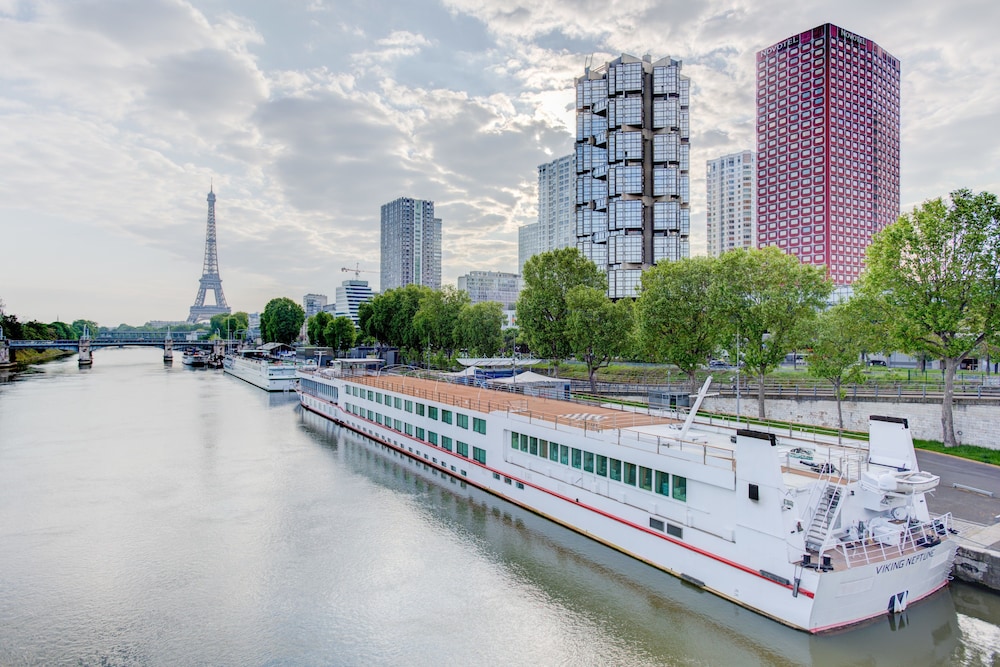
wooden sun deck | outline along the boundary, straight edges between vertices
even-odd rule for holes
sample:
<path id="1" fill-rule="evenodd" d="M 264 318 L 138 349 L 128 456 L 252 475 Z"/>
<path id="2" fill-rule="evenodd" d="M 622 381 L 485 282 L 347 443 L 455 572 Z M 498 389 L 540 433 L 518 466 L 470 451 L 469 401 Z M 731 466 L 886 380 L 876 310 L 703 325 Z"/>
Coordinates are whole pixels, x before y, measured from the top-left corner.
<path id="1" fill-rule="evenodd" d="M 388 375 L 358 375 L 347 378 L 352 381 L 372 387 L 485 413 L 500 411 L 515 413 L 561 425 L 573 426 L 591 431 L 599 431 L 657 424 L 676 424 L 678 420 L 637 412 L 615 409 L 593 404 L 585 404 L 507 392 L 465 385 L 406 376 Z"/>

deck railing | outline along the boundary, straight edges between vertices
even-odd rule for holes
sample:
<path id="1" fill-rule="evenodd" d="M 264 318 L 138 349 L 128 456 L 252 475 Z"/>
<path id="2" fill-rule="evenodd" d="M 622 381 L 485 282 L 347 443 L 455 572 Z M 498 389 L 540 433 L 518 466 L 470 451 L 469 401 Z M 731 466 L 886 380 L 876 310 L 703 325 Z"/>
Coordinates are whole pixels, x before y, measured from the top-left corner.
<path id="1" fill-rule="evenodd" d="M 937 544 L 948 537 L 951 527 L 952 514 L 946 513 L 927 522 L 902 526 L 899 540 L 893 544 L 886 544 L 868 528 L 858 541 L 838 544 L 835 548 L 842 554 L 848 567 L 875 562 L 881 562 L 903 557 L 911 557 L 921 549 Z"/>

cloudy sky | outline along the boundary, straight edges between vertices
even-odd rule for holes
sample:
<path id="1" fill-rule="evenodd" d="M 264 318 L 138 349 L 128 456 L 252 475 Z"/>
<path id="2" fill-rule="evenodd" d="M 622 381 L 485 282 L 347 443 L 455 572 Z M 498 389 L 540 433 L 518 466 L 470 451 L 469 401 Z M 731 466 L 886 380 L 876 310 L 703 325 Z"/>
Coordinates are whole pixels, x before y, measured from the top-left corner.
<path id="1" fill-rule="evenodd" d="M 517 227 L 535 220 L 537 165 L 572 152 L 574 81 L 590 58 L 596 65 L 623 54 L 679 57 L 691 82 L 693 254 L 704 253 L 704 160 L 753 146 L 753 61 L 756 50 L 827 21 L 872 38 L 902 61 L 902 205 L 904 209 L 962 186 L 1000 193 L 1000 43 L 995 34 L 1000 8 L 993 0 L 804 2 L 797 0 L 69 0 L 63 2 L 0 0 L 0 301 L 23 321 L 88 318 L 107 326 L 186 318 L 201 278 L 209 184 L 217 194 L 218 251 L 225 295 L 233 309 L 259 312 L 270 298 L 317 292 L 331 296 L 355 265 L 378 288 L 379 205 L 403 195 L 434 200 L 443 223 L 445 284 L 473 269 L 516 271 Z"/>

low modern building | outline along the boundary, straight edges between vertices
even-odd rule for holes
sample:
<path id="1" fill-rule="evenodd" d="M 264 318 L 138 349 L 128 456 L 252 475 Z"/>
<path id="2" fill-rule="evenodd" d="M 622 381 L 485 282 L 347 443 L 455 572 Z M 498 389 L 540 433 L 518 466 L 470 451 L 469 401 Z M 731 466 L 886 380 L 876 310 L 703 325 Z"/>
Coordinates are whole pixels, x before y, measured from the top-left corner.
<path id="1" fill-rule="evenodd" d="M 473 304 L 483 302 L 493 301 L 501 303 L 504 309 L 513 309 L 516 303 L 523 284 L 519 275 L 511 273 L 487 271 L 473 271 L 466 275 L 459 277 L 457 282 L 458 289 L 468 293 Z"/>
<path id="2" fill-rule="evenodd" d="M 369 286 L 367 281 L 355 279 L 343 281 L 342 285 L 336 288 L 335 301 L 333 309 L 334 316 L 349 316 L 354 323 L 358 327 L 358 308 L 361 303 L 371 301 L 376 294 Z"/>

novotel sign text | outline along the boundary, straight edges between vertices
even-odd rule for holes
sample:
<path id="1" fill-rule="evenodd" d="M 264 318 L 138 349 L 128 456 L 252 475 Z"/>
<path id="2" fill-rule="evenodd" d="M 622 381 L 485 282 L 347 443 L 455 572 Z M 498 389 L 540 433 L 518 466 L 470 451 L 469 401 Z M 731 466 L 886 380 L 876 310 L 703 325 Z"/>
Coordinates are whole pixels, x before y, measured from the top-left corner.
<path id="1" fill-rule="evenodd" d="M 761 56 L 764 57 L 768 56 L 792 46 L 798 44 L 799 40 L 799 36 L 793 36 L 783 41 L 769 47 L 768 47 L 761 52 Z"/>

